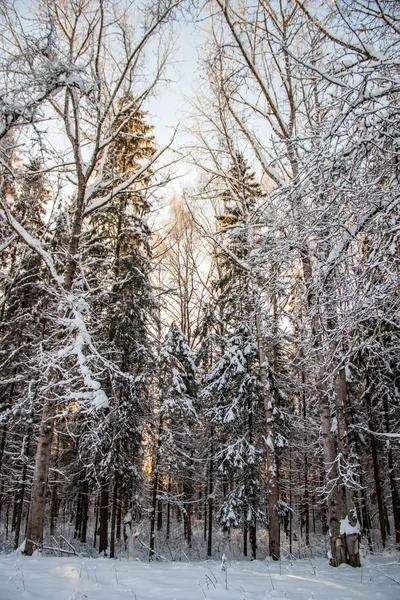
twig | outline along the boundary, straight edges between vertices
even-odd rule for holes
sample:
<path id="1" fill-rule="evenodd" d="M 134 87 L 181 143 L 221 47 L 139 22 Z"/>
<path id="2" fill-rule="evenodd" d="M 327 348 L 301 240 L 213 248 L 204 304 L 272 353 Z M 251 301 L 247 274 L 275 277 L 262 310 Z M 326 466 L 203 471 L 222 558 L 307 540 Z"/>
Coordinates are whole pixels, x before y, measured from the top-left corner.
<path id="1" fill-rule="evenodd" d="M 267 564 L 268 572 L 271 584 L 273 590 L 275 589 L 274 586 L 271 574 L 269 565 L 269 561 L 267 561 Z"/>
<path id="2" fill-rule="evenodd" d="M 41 549 L 43 550 L 47 550 L 55 552 L 63 553 L 76 556 L 77 555 L 76 552 L 56 547 L 48 546 L 42 546 Z"/>
<path id="3" fill-rule="evenodd" d="M 78 556 L 78 554 L 75 549 L 72 545 L 64 536 L 60 534 L 60 538 L 70 547 L 74 554 L 74 555 Z"/>
<path id="4" fill-rule="evenodd" d="M 208 574 L 205 574 L 205 578 L 207 587 L 207 589 L 209 588 L 209 584 L 211 584 L 215 590 L 216 588 L 216 586 L 214 582 Z"/>
<path id="5" fill-rule="evenodd" d="M 311 560 L 311 558 L 309 558 L 309 561 L 314 573 L 315 576 L 316 574 L 316 569 Z"/>
<path id="6" fill-rule="evenodd" d="M 381 569 L 372 567 L 373 568 L 377 571 L 382 574 L 386 577 L 393 581 L 399 585 L 400 585 L 400 581 L 389 575 L 383 571 Z"/>
<path id="7" fill-rule="evenodd" d="M 117 585 L 119 585 L 119 583 L 117 573 L 117 569 L 115 565 L 113 565 L 113 568 L 115 572 L 115 576 Z"/>
<path id="8" fill-rule="evenodd" d="M 197 580 L 197 583 L 202 591 L 205 599 L 206 597 L 207 599 L 206 593 L 204 591 L 203 587 L 201 585 L 199 580 Z"/>
<path id="9" fill-rule="evenodd" d="M 212 571 L 209 565 L 207 565 L 207 567 L 210 572 L 212 576 L 215 580 L 215 583 L 218 583 L 218 580 L 215 575 Z"/>
<path id="10" fill-rule="evenodd" d="M 154 550 L 152 549 L 146 544 L 137 536 L 135 536 L 135 538 L 139 543 L 142 546 L 151 552 L 153 556 L 160 559 L 165 561 L 168 562 L 170 561 L 165 557 L 159 554 Z"/>

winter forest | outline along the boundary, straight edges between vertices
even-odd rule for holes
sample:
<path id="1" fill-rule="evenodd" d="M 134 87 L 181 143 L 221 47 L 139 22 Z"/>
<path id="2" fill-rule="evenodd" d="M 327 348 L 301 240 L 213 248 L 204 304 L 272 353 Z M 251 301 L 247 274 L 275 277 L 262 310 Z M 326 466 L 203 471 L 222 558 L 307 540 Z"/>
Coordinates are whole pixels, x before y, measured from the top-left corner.
<path id="1" fill-rule="evenodd" d="M 223 553 L 233 559 L 320 555 L 337 565 L 360 566 L 360 553 L 400 549 L 400 337 L 399 333 L 400 57 L 400 3 L 396 0 L 60 0 L 1 0 L 0 13 L 0 551 L 13 552 L 136 558 L 143 561 L 219 559 Z M 181 95 L 176 128 L 162 129 L 154 107 L 166 107 L 186 51 L 180 32 L 189 25 L 195 33 L 197 84 Z"/>

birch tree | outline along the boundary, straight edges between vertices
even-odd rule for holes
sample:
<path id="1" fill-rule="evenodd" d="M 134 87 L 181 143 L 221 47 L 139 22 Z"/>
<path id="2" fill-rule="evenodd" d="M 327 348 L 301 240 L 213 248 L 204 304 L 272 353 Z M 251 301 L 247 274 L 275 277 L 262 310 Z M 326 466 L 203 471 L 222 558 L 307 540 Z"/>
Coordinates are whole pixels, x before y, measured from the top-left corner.
<path id="1" fill-rule="evenodd" d="M 367 103 L 379 102 L 381 95 L 396 93 L 396 84 L 388 70 L 388 85 L 374 87 L 374 77 L 367 82 L 366 73 L 378 73 L 382 55 L 391 65 L 396 52 L 392 17 L 386 23 L 372 3 L 360 3 L 363 25 L 357 23 L 357 14 L 347 2 L 337 3 L 331 8 L 317 6 L 311 10 L 306 3 L 257 2 L 253 7 L 234 2 L 224 3 L 217 0 L 215 4 L 219 9 L 213 31 L 214 57 L 220 67 L 217 84 L 226 106 L 240 133 L 251 147 L 264 172 L 275 184 L 275 194 L 286 207 L 285 236 L 289 235 L 302 269 L 312 343 L 305 352 L 320 364 L 312 375 L 319 396 L 325 480 L 324 492 L 328 505 L 333 565 L 346 560 L 345 535 L 341 535 L 340 524 L 354 504 L 354 496 L 360 484 L 350 456 L 345 365 L 343 361 L 344 346 L 335 335 L 340 328 L 339 316 L 343 303 L 336 291 L 345 269 L 339 274 L 339 263 L 344 265 L 353 240 L 360 235 L 374 215 L 386 209 L 386 201 L 366 205 L 349 207 L 348 197 L 341 193 L 340 182 L 346 162 L 354 168 L 354 158 L 358 151 L 364 152 L 366 139 L 357 148 L 350 133 L 355 125 L 354 116 L 360 106 L 360 115 Z M 334 166 L 337 180 L 327 180 L 326 175 Z M 382 44 L 382 29 L 387 32 L 387 44 Z M 356 565 L 358 560 L 352 550 L 350 561 Z M 315 191 L 312 200 L 308 194 L 311 188 Z M 374 88 L 364 93 L 364 85 Z M 348 155 L 343 151 L 348 139 Z M 281 246 L 280 253 L 286 252 L 287 246 Z M 332 237 L 332 226 L 338 235 Z M 333 427 L 332 414 L 338 427 Z M 377 106 L 371 110 L 377 114 Z"/>
<path id="2" fill-rule="evenodd" d="M 140 110 L 159 80 L 166 64 L 167 50 L 162 44 L 150 68 L 145 62 L 148 47 L 159 42 L 158 34 L 172 17 L 180 1 L 159 3 L 148 2 L 134 9 L 128 4 L 103 1 L 88 3 L 78 0 L 53 4 L 39 0 L 31 3 L 35 13 L 28 23 L 21 20 L 18 5 L 3 5 L 3 43 L 8 45 L 5 56 L 16 54 L 3 62 L 2 84 L 8 95 L 1 112 L 4 132 L 33 122 L 35 129 L 21 130 L 21 135 L 27 136 L 34 131 L 39 144 L 48 151 L 47 169 L 62 176 L 68 186 L 70 202 L 67 218 L 67 235 L 57 260 L 51 250 L 28 232 L 4 197 L 1 201 L 1 215 L 20 239 L 38 255 L 49 272 L 55 300 L 54 304 L 53 323 L 57 323 L 55 334 L 58 341 L 49 352 L 58 363 L 73 361 L 82 378 L 83 389 L 77 394 L 81 401 L 85 399 L 87 410 L 103 409 L 110 404 L 99 377 L 93 371 L 94 362 L 112 371 L 115 367 L 104 361 L 95 348 L 93 336 L 88 330 L 87 318 L 89 307 L 85 299 L 85 282 L 81 271 L 82 235 L 88 217 L 101 208 L 143 176 L 156 161 L 163 149 L 142 160 L 134 170 L 113 185 L 113 175 L 105 169 L 112 144 L 120 134 L 126 122 Z M 50 393 L 43 400 L 43 409 L 37 447 L 25 552 L 32 555 L 33 547 L 42 543 L 46 495 L 46 484 L 49 470 L 53 430 L 60 398 L 63 405 L 66 401 L 64 393 Z M 65 365 L 46 369 L 50 389 L 59 390 L 59 369 L 65 372 Z M 46 123 L 53 123 L 64 138 L 60 149 L 49 138 Z M 120 100 L 127 93 L 131 94 L 131 102 L 122 106 Z M 63 327 L 69 332 L 65 346 Z"/>

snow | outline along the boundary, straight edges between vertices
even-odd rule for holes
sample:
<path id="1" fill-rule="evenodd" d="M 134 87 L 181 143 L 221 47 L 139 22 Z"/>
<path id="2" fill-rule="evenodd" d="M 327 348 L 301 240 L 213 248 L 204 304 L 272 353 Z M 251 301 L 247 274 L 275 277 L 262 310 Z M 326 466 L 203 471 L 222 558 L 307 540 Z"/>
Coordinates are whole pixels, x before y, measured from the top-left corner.
<path id="1" fill-rule="evenodd" d="M 315 600 L 398 600 L 400 593 L 400 568 L 399 555 L 363 558 L 363 567 L 357 570 L 345 564 L 337 568 L 330 567 L 325 559 L 293 560 L 284 559 L 280 562 L 253 561 L 231 562 L 228 557 L 222 558 L 225 570 L 221 570 L 221 560 L 186 563 L 146 563 L 135 560 L 122 560 L 45 557 L 28 557 L 13 554 L 0 556 L 0 600 L 118 600 L 125 598 L 140 600 L 265 600 L 269 598 L 277 598 L 291 600 L 308 600 L 314 596 Z"/>
<path id="2" fill-rule="evenodd" d="M 269 447 L 272 452 L 274 452 L 274 446 L 270 435 L 268 432 L 268 435 L 265 441 L 266 441 L 267 446 Z"/>
<path id="3" fill-rule="evenodd" d="M 337 417 L 333 417 L 331 421 L 331 427 L 330 431 L 334 433 L 338 432 L 337 431 Z"/>
<path id="4" fill-rule="evenodd" d="M 360 534 L 360 525 L 358 521 L 357 520 L 354 526 L 350 524 L 348 517 L 347 515 L 345 518 L 340 521 L 340 535 L 345 535 Z"/>

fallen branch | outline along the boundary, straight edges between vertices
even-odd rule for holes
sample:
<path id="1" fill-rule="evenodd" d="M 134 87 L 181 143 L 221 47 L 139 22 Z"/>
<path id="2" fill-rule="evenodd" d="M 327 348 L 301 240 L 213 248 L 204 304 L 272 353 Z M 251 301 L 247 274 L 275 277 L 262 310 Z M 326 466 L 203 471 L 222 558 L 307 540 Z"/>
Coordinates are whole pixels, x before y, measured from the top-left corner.
<path id="1" fill-rule="evenodd" d="M 58 547 L 48 546 L 41 546 L 41 550 L 46 550 L 56 552 L 65 553 L 65 554 L 77 556 L 78 555 L 74 552 L 70 550 L 63 549 Z"/>
<path id="2" fill-rule="evenodd" d="M 75 549 L 72 545 L 64 536 L 60 534 L 60 538 L 70 547 L 74 555 L 78 556 L 78 554 Z"/>
<path id="3" fill-rule="evenodd" d="M 169 562 L 169 560 L 165 557 L 159 554 L 154 550 L 152 549 L 146 544 L 137 536 L 134 536 L 137 540 L 141 546 L 148 550 L 153 556 L 159 559 L 164 561 Z"/>

